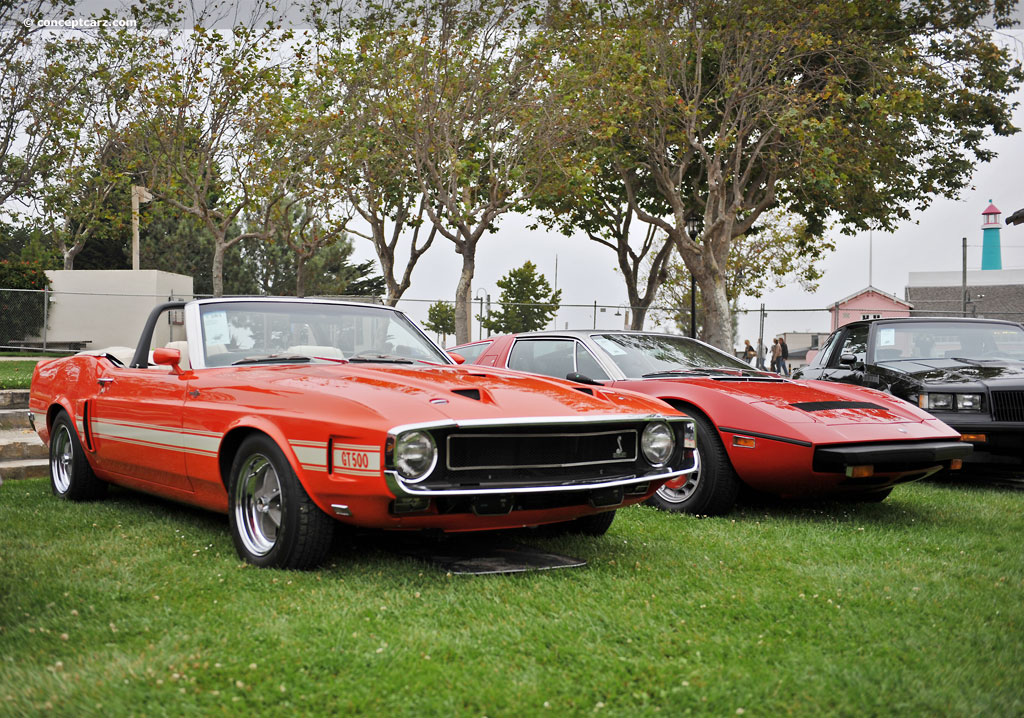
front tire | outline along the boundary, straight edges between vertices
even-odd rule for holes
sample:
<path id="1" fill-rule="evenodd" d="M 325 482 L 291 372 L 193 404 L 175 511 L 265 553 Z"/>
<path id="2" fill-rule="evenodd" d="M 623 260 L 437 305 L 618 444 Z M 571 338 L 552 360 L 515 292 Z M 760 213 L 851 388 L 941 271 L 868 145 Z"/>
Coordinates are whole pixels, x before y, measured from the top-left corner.
<path id="1" fill-rule="evenodd" d="M 242 442 L 232 464 L 229 483 L 229 519 L 236 550 L 242 559 L 257 566 L 299 570 L 315 568 L 325 559 L 331 545 L 334 523 L 309 497 L 283 453 L 274 441 L 262 434 L 253 434 Z"/>
<path id="2" fill-rule="evenodd" d="M 697 430 L 697 447 L 695 453 L 697 471 L 660 487 L 646 503 L 664 511 L 700 515 L 720 515 L 728 513 L 735 504 L 740 484 L 716 429 L 706 417 L 694 411 L 675 407 L 694 420 Z"/>
<path id="3" fill-rule="evenodd" d="M 89 464 L 73 423 L 68 414 L 62 410 L 57 414 L 50 431 L 49 454 L 49 475 L 52 492 L 58 497 L 73 501 L 86 501 L 101 498 L 106 492 L 108 484 L 97 477 Z"/>

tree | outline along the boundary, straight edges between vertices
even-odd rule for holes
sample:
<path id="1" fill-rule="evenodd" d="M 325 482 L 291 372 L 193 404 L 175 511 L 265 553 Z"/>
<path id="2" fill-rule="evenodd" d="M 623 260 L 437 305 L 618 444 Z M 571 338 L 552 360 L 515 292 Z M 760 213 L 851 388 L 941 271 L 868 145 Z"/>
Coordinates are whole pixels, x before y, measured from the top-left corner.
<path id="1" fill-rule="evenodd" d="M 45 295 L 40 291 L 49 287 L 49 281 L 46 276 L 44 266 L 38 262 L 0 260 L 0 287 L 5 288 L 0 293 L 0 316 L 4 317 L 0 324 L 0 346 L 9 346 L 12 340 L 19 340 L 38 334 L 43 325 Z"/>
<path id="2" fill-rule="evenodd" d="M 542 330 L 554 317 L 560 306 L 561 290 L 553 290 L 544 275 L 537 273 L 537 267 L 528 260 L 522 267 L 512 270 L 495 284 L 502 290 L 498 302 L 501 309 L 484 317 L 478 317 L 485 328 L 496 333 L 513 333 Z"/>
<path id="3" fill-rule="evenodd" d="M 455 333 L 455 315 L 454 306 L 448 302 L 437 301 L 428 308 L 428 318 L 423 326 L 427 329 L 436 333 L 444 344 L 446 342 L 446 337 Z"/>
<path id="4" fill-rule="evenodd" d="M 471 291 L 478 245 L 502 215 L 519 207 L 532 188 L 523 185 L 525 163 L 530 155 L 528 147 L 539 138 L 524 129 L 523 119 L 536 109 L 534 98 L 541 68 L 528 40 L 533 31 L 530 4 L 522 0 L 402 0 L 392 3 L 374 3 L 365 14 L 366 22 L 388 29 L 378 37 L 389 54 L 394 91 L 389 106 L 389 121 L 380 127 L 391 145 L 409 147 L 425 202 L 423 207 L 437 233 L 452 243 L 463 264 L 455 296 L 456 340 L 462 344 L 470 339 Z"/>
<path id="5" fill-rule="evenodd" d="M 567 181 L 566 175 L 573 163 L 582 160 L 587 166 L 600 161 L 596 158 L 606 151 L 600 140 L 591 135 L 573 136 L 573 131 L 564 143 L 555 143 L 551 149 L 553 160 L 537 164 L 535 169 L 543 175 L 538 193 L 533 198 L 532 205 L 539 214 L 539 221 L 550 229 L 557 228 L 568 237 L 580 230 L 591 240 L 614 251 L 624 281 L 631 310 L 630 327 L 636 330 L 643 329 L 647 313 L 657 296 L 660 287 L 668 278 L 673 246 L 671 238 L 650 224 L 635 225 L 636 214 L 631 205 L 621 176 L 606 166 L 589 173 L 584 165 Z M 657 204 L 657 195 L 653 192 L 646 192 L 637 200 Z M 653 205 L 647 209 L 652 214 L 658 211 Z M 634 176 L 633 185 L 639 184 Z"/>
<path id="6" fill-rule="evenodd" d="M 52 83 L 43 59 L 41 45 L 47 34 L 43 22 L 60 15 L 73 6 L 72 0 L 6 0 L 0 3 L 0 85 L 4 89 L 0 106 L 0 207 L 10 199 L 29 200 L 39 175 L 47 172 L 54 154 L 59 148 L 68 114 L 65 94 L 69 85 Z"/>
<path id="7" fill-rule="evenodd" d="M 835 249 L 832 240 L 815 237 L 808 232 L 805 222 L 785 217 L 774 211 L 766 217 L 766 223 L 747 234 L 736 238 L 731 245 L 726 274 L 726 292 L 734 318 L 740 297 L 758 298 L 767 290 L 796 282 L 808 291 L 814 291 L 821 276 L 818 264 L 825 254 Z M 676 256 L 666 267 L 667 276 L 662 286 L 658 305 L 654 310 L 659 319 L 672 320 L 683 331 L 688 333 L 690 328 L 691 276 L 685 265 Z M 703 299 L 698 291 L 696 299 L 696 326 L 698 338 L 705 339 L 708 332 L 703 310 Z"/>
<path id="8" fill-rule="evenodd" d="M 700 287 L 705 308 L 706 339 L 723 349 L 731 346 L 731 317 L 725 279 L 732 242 L 756 227 L 765 211 L 777 206 L 805 218 L 811 235 L 819 236 L 831 216 L 850 232 L 870 226 L 890 228 L 938 195 L 954 196 L 968 181 L 974 162 L 992 158 L 982 145 L 987 133 L 1012 134 L 1008 96 L 1024 75 L 981 23 L 993 10 L 998 24 L 1008 21 L 1009 3 L 975 0 L 953 3 L 858 0 L 841 3 L 794 3 L 788 0 L 689 0 L 671 5 L 652 0 L 640 5 L 571 3 L 566 14 L 552 13 L 550 27 L 564 48 L 552 69 L 551 84 L 562 101 L 566 122 L 613 142 L 608 160 L 620 174 L 636 217 L 661 229 L 671 240 Z M 662 215 L 648 211 L 632 178 L 648 176 L 670 210 Z M 685 218 L 696 210 L 703 218 L 703 233 L 690 237 Z"/>
<path id="9" fill-rule="evenodd" d="M 127 234 L 130 218 L 127 208 L 134 164 L 124 143 L 123 132 L 135 108 L 135 88 L 155 47 L 148 35 L 123 27 L 108 29 L 114 24 L 109 10 L 97 19 L 99 29 L 89 32 L 68 29 L 49 38 L 44 49 L 48 85 L 65 98 L 65 104 L 56 121 L 61 131 L 61 141 L 51 156 L 48 171 L 35 188 L 38 209 L 44 217 L 63 257 L 64 269 L 73 269 L 75 260 L 89 239 L 105 228 L 123 237 Z M 51 113 L 38 119 L 40 124 L 55 122 Z"/>
<path id="10" fill-rule="evenodd" d="M 320 176 L 344 197 L 368 228 L 348 225 L 348 232 L 371 242 L 380 263 L 386 288 L 386 302 L 393 307 L 411 284 L 412 274 L 421 256 L 432 246 L 438 229 L 425 223 L 425 201 L 409 146 L 381 128 L 402 120 L 400 110 L 407 100 L 402 93 L 402 85 L 395 82 L 396 43 L 390 41 L 392 28 L 356 16 L 337 26 L 328 22 L 332 13 L 340 13 L 339 8 L 317 8 L 318 54 L 312 72 L 319 82 L 311 87 L 310 105 L 318 107 L 319 127 L 325 149 L 316 159 Z"/>
<path id="11" fill-rule="evenodd" d="M 215 296 L 224 294 L 224 257 L 229 248 L 246 239 L 266 240 L 275 231 L 275 221 L 288 214 L 279 208 L 291 197 L 303 198 L 309 189 L 303 182 L 319 149 L 307 139 L 302 121 L 312 111 L 302 102 L 302 78 L 291 71 L 284 52 L 293 36 L 259 8 L 249 20 L 235 24 L 229 32 L 208 28 L 216 8 L 207 8 L 207 14 L 198 17 L 192 30 L 182 40 L 163 47 L 142 90 L 142 113 L 133 135 L 142 155 L 151 159 L 146 173 L 148 186 L 157 198 L 201 221 L 214 240 L 211 272 Z M 233 231 L 246 211 L 254 219 L 243 232 Z"/>

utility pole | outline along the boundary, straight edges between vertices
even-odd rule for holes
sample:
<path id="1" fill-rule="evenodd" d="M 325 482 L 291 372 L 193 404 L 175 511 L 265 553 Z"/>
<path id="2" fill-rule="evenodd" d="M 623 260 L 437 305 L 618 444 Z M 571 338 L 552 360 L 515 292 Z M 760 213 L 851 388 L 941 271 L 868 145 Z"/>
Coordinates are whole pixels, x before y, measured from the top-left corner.
<path id="1" fill-rule="evenodd" d="M 763 353 L 764 351 L 764 332 L 765 310 L 765 304 L 761 302 L 760 309 L 760 321 L 757 354 L 757 368 L 764 370 L 765 366 Z"/>
<path id="2" fill-rule="evenodd" d="M 691 272 L 690 311 L 690 337 L 696 339 L 696 285 L 694 276 Z"/>
<path id="3" fill-rule="evenodd" d="M 968 292 L 967 285 L 967 239 L 965 236 L 962 240 L 962 316 L 967 317 Z"/>

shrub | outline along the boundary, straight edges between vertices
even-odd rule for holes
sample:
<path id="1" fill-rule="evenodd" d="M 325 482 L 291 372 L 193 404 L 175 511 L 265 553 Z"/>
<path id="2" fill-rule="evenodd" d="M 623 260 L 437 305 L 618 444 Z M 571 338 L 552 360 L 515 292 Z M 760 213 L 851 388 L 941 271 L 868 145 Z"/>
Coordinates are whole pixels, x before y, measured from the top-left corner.
<path id="1" fill-rule="evenodd" d="M 39 334 L 43 326 L 45 295 L 40 291 L 50 287 L 43 264 L 37 261 L 12 262 L 7 260 L 0 260 L 0 345 L 9 345 L 12 340 L 20 340 Z M 12 290 L 36 290 L 34 291 L 10 291 Z"/>

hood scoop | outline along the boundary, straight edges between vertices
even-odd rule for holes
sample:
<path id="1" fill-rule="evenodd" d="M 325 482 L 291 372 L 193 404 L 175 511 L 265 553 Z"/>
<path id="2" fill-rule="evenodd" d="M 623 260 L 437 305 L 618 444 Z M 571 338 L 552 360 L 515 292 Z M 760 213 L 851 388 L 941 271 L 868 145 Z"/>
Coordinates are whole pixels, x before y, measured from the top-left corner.
<path id="1" fill-rule="evenodd" d="M 452 393 L 468 398 L 478 401 L 482 400 L 481 391 L 478 389 L 453 389 Z"/>

